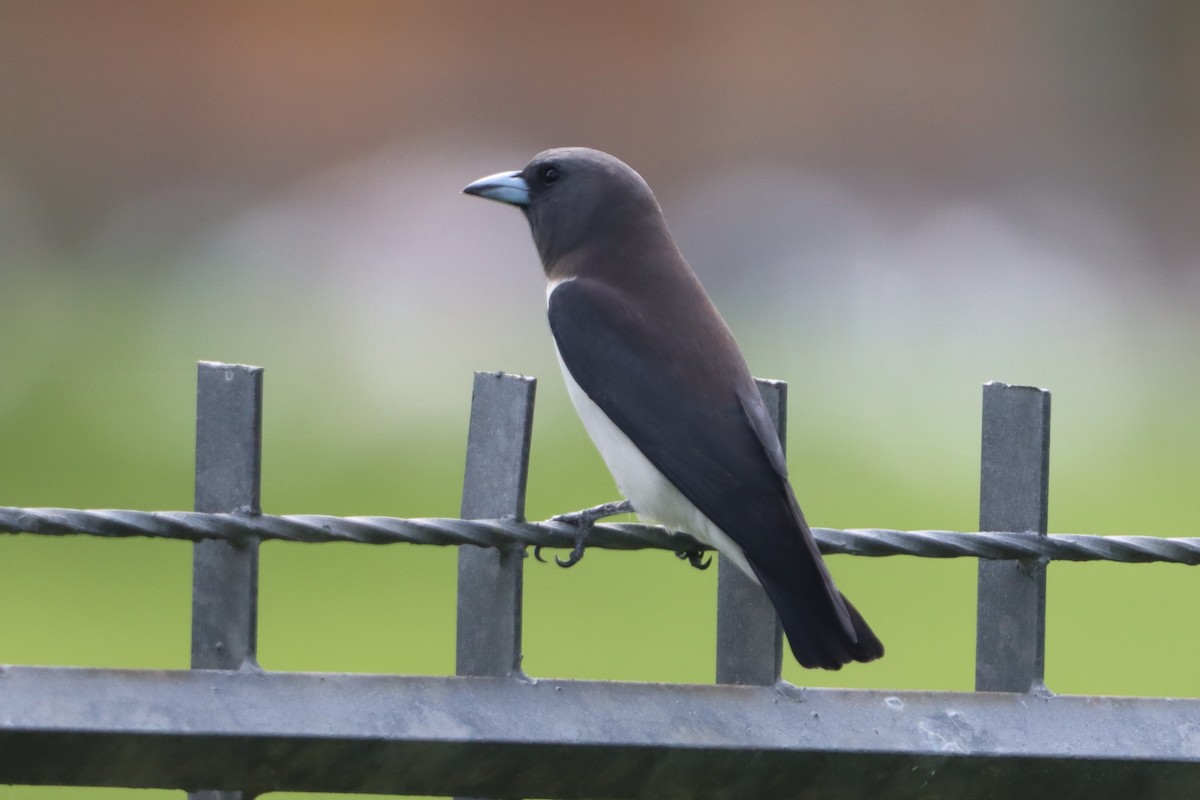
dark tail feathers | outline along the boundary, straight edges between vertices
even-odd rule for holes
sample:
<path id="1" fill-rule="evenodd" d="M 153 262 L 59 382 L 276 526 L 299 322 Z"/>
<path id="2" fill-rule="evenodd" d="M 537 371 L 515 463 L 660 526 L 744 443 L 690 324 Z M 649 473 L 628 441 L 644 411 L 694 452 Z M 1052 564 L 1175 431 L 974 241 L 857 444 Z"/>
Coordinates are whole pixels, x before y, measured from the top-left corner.
<path id="1" fill-rule="evenodd" d="M 885 648 L 861 615 L 845 596 L 841 595 L 850 616 L 857 640 L 852 640 L 843 626 L 824 585 L 815 586 L 811 583 L 798 593 L 794 581 L 789 590 L 780 591 L 780 584 L 761 573 L 759 578 L 767 577 L 763 585 L 778 613 L 794 657 L 803 667 L 837 670 L 849 662 L 870 662 L 883 656 Z"/>

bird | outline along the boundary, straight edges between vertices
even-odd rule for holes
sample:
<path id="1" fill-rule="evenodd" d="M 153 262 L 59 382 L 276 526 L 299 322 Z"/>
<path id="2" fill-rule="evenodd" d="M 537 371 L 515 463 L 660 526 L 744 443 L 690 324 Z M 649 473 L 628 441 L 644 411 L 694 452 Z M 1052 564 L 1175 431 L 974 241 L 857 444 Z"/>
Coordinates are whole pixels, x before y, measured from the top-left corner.
<path id="1" fill-rule="evenodd" d="M 489 175 L 466 186 L 462 192 L 520 208 L 525 215 L 546 276 L 549 325 L 568 392 L 583 423 L 620 490 L 640 518 L 691 534 L 729 559 L 761 586 L 776 610 L 795 659 L 804 667 L 837 670 L 849 662 L 868 662 L 883 656 L 883 645 L 854 606 L 836 588 L 793 491 L 782 445 L 738 343 L 676 244 L 652 189 L 634 169 L 612 155 L 590 148 L 568 147 L 543 150 L 521 169 Z"/>

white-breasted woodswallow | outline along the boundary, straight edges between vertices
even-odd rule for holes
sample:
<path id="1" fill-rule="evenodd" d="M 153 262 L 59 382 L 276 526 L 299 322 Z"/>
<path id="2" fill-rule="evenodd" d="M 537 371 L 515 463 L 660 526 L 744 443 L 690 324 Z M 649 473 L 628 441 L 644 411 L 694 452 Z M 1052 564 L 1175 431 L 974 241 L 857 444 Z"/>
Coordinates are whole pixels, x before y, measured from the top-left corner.
<path id="1" fill-rule="evenodd" d="M 638 173 L 613 156 L 583 147 L 543 151 L 521 170 L 486 177 L 467 186 L 464 192 L 520 207 L 526 215 L 548 280 L 548 316 L 563 373 L 578 413 L 620 489 L 640 516 L 688 533 L 716 548 L 762 585 L 778 613 L 796 660 L 805 667 L 835 669 L 851 661 L 869 662 L 882 656 L 884 647 L 854 607 L 835 586 L 794 495 L 779 438 L 734 337 L 678 249 L 652 191 Z"/>

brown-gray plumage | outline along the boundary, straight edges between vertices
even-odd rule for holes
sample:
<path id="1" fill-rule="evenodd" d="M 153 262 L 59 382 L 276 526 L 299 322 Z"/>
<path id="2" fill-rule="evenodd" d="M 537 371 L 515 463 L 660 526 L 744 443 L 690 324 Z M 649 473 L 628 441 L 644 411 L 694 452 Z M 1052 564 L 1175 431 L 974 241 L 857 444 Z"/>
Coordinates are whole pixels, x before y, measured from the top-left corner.
<path id="1" fill-rule="evenodd" d="M 857 611 L 834 586 L 790 486 L 781 445 L 735 339 L 676 246 L 652 191 L 637 173 L 613 156 L 585 148 L 560 148 L 539 153 L 522 171 L 495 175 L 470 184 L 464 191 L 523 208 L 549 282 L 548 313 L 563 372 L 580 416 L 620 487 L 639 515 L 688 532 L 713 545 L 762 585 L 778 612 L 795 658 L 804 666 L 836 669 L 851 661 L 870 661 L 883 655 L 883 646 Z"/>

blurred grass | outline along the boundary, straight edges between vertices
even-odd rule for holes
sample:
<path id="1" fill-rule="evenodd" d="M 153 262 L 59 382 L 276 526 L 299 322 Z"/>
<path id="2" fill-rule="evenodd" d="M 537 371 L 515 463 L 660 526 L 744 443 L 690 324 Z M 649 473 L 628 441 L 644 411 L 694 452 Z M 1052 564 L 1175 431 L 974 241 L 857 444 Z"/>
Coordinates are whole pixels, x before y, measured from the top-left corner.
<path id="1" fill-rule="evenodd" d="M 173 327 L 147 302 L 129 307 L 130 285 L 98 275 L 59 280 L 42 275 L 8 285 L 10 335 L 0 341 L 0 502 L 6 505 L 181 509 L 190 508 L 195 361 L 204 357 L 266 365 L 263 499 L 267 512 L 452 516 L 457 513 L 472 368 L 531 372 L 540 377 L 527 515 L 537 518 L 615 498 L 615 488 L 569 406 L 544 330 L 535 320 L 493 322 L 503 336 L 418 341 L 375 369 L 411 375 L 412 388 L 366 398 L 339 354 L 335 328 L 287 303 L 275 308 L 266 293 L 235 298 L 193 297 Z M 811 521 L 820 526 L 972 529 L 976 523 L 979 381 L 958 376 L 885 386 L 833 359 L 805 363 L 749 334 L 744 340 L 761 374 L 792 380 L 790 446 L 793 480 Z M 435 674 L 453 672 L 455 559 L 449 548 L 267 544 L 261 566 L 260 662 L 269 669 Z M 0 663 L 184 669 L 188 662 L 190 548 L 184 543 L 0 536 Z M 1103 394 L 1072 371 L 1038 368 L 982 377 L 1041 383 L 1055 391 L 1050 528 L 1061 532 L 1195 535 L 1199 376 L 1172 368 L 1169 356 L 1160 367 L 1112 364 L 1111 375 L 1139 372 L 1137 415 L 1109 419 L 1096 406 L 1131 401 Z M 529 561 L 525 586 L 525 668 L 531 675 L 616 680 L 709 682 L 713 673 L 715 571 L 693 571 L 667 553 L 592 552 L 572 571 Z M 1053 564 L 1050 571 L 1046 683 L 1061 693 L 1200 696 L 1200 644 L 1181 621 L 1200 599 L 1196 572 L 1182 567 Z M 830 568 L 888 645 L 887 659 L 835 673 L 806 672 L 787 659 L 784 678 L 809 686 L 969 690 L 973 682 L 975 562 L 834 557 Z M 0 787 L 0 798 L 60 798 L 62 789 Z M 71 790 L 71 797 L 177 797 L 180 793 Z M 143 280 L 136 288 L 150 298 L 168 289 Z"/>

